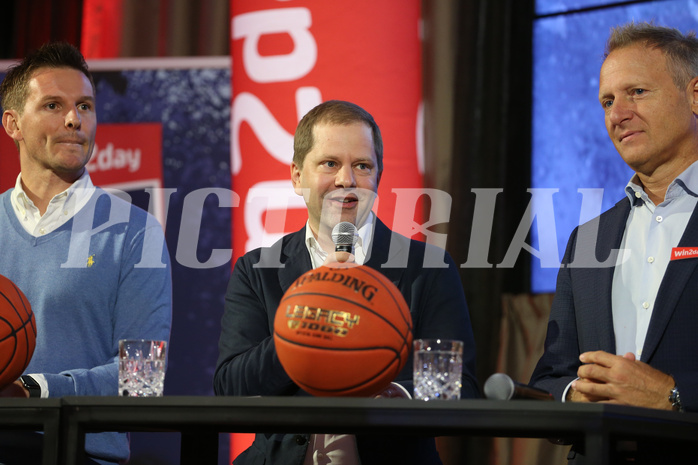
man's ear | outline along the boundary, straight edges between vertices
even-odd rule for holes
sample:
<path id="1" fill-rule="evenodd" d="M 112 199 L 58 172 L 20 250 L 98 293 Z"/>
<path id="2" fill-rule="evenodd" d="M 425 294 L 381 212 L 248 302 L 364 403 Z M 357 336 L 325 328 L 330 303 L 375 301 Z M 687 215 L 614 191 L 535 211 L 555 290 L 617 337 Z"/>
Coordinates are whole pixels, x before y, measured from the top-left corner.
<path id="1" fill-rule="evenodd" d="M 2 119 L 2 123 L 5 130 L 8 135 L 17 142 L 21 141 L 23 139 L 19 125 L 19 117 L 18 113 L 14 110 L 8 110 L 3 113 Z"/>
<path id="2" fill-rule="evenodd" d="M 689 86 L 689 91 L 691 94 L 691 107 L 693 112 L 695 116 L 698 116 L 698 75 L 690 81 Z"/>
<path id="3" fill-rule="evenodd" d="M 300 196 L 303 195 L 301 187 L 301 183 L 300 179 L 301 175 L 301 168 L 296 165 L 293 161 L 290 167 L 291 178 L 295 193 Z"/>

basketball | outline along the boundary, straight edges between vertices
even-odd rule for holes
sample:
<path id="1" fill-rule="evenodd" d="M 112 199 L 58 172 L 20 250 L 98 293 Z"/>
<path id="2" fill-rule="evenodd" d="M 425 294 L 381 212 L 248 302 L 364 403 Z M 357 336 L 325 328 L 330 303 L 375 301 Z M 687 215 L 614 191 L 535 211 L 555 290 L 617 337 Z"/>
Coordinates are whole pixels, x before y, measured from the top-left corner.
<path id="1" fill-rule="evenodd" d="M 0 275 L 0 388 L 3 388 L 18 379 L 31 360 L 35 348 L 36 338 L 36 325 L 34 316 L 29 303 L 22 291 L 10 280 L 4 276 Z"/>
<path id="2" fill-rule="evenodd" d="M 359 397 L 376 395 L 391 383 L 405 365 L 411 349 L 412 339 L 412 322 L 408 306 L 396 286 L 380 272 L 366 266 L 345 265 L 337 267 L 321 267 L 303 274 L 291 285 L 282 298 L 276 313 L 274 323 L 274 343 L 280 362 L 291 379 L 306 392 L 316 396 L 350 396 Z"/>

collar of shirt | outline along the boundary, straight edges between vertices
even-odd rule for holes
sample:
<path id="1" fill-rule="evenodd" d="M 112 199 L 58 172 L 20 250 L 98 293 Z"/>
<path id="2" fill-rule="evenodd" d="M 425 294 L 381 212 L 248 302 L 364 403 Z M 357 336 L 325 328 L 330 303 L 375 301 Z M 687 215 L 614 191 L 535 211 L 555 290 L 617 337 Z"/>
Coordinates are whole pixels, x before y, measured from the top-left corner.
<path id="1" fill-rule="evenodd" d="M 31 236 L 38 237 L 53 232 L 72 218 L 81 208 L 85 206 L 94 192 L 95 188 L 86 169 L 81 177 L 77 180 L 67 189 L 52 198 L 43 217 L 38 209 L 23 189 L 21 181 L 21 172 L 17 178 L 16 183 L 10 197 L 11 203 L 21 225 Z"/>
<path id="2" fill-rule="evenodd" d="M 367 253 L 370 249 L 372 238 L 374 220 L 375 216 L 373 212 L 370 212 L 366 221 L 357 231 L 358 240 L 354 248 L 355 263 L 359 265 L 363 265 L 366 259 Z M 329 253 L 322 249 L 319 243 L 316 239 L 307 221 L 306 226 L 305 244 L 310 255 L 313 268 L 317 268 L 323 264 Z"/>
<path id="3" fill-rule="evenodd" d="M 676 177 L 670 184 L 667 189 L 664 202 L 669 202 L 674 199 L 687 194 L 698 198 L 698 162 L 695 162 L 683 172 Z M 625 189 L 626 194 L 633 207 L 640 200 L 652 211 L 654 211 L 655 206 L 641 185 L 638 175 L 636 173 L 628 183 Z"/>
<path id="4" fill-rule="evenodd" d="M 636 174 L 626 186 L 626 194 L 631 202 L 632 207 L 627 219 L 620 250 L 619 262 L 613 274 L 612 293 L 612 310 L 617 354 L 622 355 L 628 352 L 634 353 L 637 359 L 641 359 L 642 352 L 659 288 L 670 260 L 671 249 L 677 246 L 685 230 L 691 215 L 698 204 L 698 163 L 694 163 L 669 184 L 664 200 L 658 205 L 654 205 L 642 188 Z"/>

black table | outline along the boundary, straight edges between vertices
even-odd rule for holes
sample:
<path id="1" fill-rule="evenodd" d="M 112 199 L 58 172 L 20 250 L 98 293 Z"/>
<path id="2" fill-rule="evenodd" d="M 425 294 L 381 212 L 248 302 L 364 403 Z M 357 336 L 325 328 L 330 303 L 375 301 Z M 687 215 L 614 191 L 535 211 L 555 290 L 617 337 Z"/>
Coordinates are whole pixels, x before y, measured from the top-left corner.
<path id="1" fill-rule="evenodd" d="M 29 432 L 38 431 L 44 432 L 43 439 L 43 465 L 53 465 L 58 463 L 59 451 L 60 417 L 62 403 L 61 399 L 34 399 L 0 398 L 0 430 L 7 431 L 25 431 Z"/>
<path id="2" fill-rule="evenodd" d="M 182 433 L 181 464 L 217 464 L 218 432 L 258 432 L 351 433 L 396 433 L 409 435 L 565 438 L 584 441 L 589 462 L 601 465 L 608 464 L 613 441 L 628 439 L 669 439 L 698 442 L 698 414 L 681 413 L 602 404 L 580 404 L 536 401 L 511 401 L 467 400 L 443 402 L 424 402 L 402 399 L 315 398 L 260 397 L 254 398 L 226 397 L 164 397 L 158 398 L 68 397 L 62 399 L 61 421 L 63 435 L 60 442 L 62 463 L 70 465 L 81 461 L 85 432 L 110 431 L 173 431 Z"/>

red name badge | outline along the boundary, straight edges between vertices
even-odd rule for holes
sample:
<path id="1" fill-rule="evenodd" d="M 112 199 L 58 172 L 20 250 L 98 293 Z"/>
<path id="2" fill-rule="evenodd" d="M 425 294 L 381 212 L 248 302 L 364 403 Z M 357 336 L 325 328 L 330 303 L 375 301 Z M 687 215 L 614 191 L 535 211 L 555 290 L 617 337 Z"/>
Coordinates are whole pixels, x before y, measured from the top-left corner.
<path id="1" fill-rule="evenodd" d="M 676 260 L 692 258 L 698 257 L 698 247 L 673 247 L 671 254 L 671 260 Z"/>

